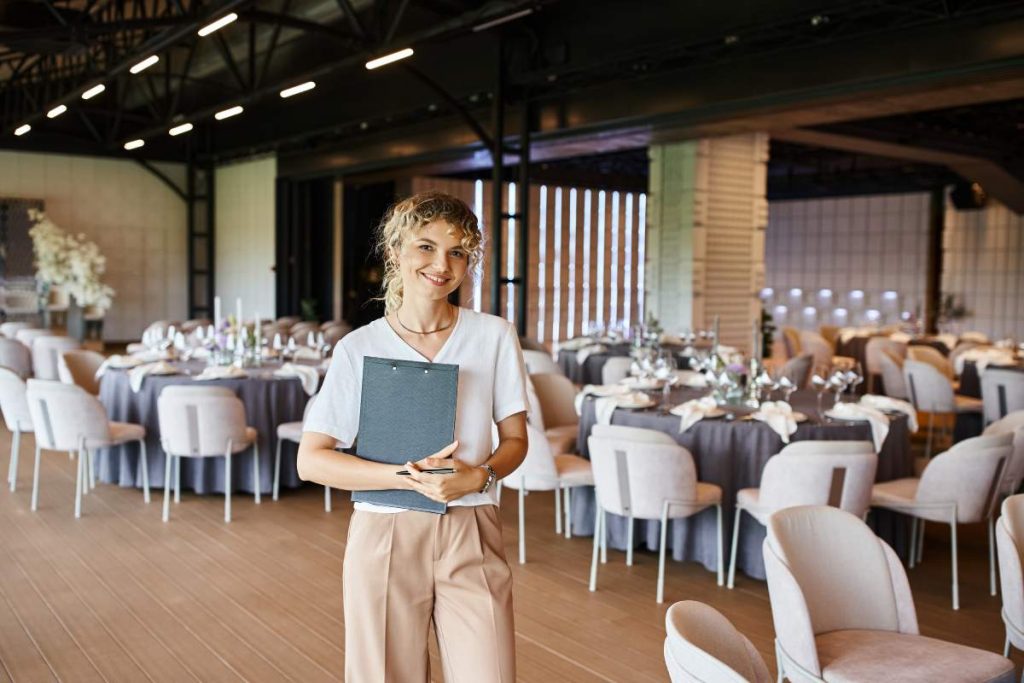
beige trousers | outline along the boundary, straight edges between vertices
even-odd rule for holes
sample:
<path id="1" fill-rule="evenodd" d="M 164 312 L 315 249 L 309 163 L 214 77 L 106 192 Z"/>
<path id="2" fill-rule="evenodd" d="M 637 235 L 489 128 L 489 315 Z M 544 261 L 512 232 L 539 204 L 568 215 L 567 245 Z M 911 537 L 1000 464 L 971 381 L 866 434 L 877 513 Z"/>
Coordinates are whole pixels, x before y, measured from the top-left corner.
<path id="1" fill-rule="evenodd" d="M 345 679 L 348 683 L 417 683 L 430 681 L 428 640 L 431 618 L 435 629 L 446 683 L 514 683 L 516 674 L 511 571 L 505 559 L 498 508 L 490 504 L 472 507 L 450 507 L 446 515 L 410 511 L 394 514 L 354 511 L 350 523 L 344 561 Z"/>

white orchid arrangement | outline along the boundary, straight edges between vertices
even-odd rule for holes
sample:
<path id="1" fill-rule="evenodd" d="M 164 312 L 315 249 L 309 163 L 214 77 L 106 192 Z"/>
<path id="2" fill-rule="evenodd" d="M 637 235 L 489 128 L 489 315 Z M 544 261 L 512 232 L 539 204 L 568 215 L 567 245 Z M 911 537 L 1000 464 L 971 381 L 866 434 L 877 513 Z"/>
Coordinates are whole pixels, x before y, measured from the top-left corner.
<path id="1" fill-rule="evenodd" d="M 82 306 L 92 306 L 107 309 L 111 306 L 114 290 L 99 280 L 105 271 L 106 261 L 95 242 L 89 241 L 82 232 L 76 236 L 67 234 L 41 211 L 29 208 L 28 215 L 33 224 L 28 233 L 33 241 L 37 280 L 48 285 L 65 285 L 70 295 Z"/>

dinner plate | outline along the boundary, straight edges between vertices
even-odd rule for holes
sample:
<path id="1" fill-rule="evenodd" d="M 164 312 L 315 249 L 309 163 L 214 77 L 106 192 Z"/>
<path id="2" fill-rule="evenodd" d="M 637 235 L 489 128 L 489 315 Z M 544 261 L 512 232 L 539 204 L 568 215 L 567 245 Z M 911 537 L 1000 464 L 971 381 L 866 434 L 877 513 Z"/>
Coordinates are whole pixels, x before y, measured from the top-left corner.
<path id="1" fill-rule="evenodd" d="M 616 404 L 616 408 L 631 409 L 642 409 L 649 408 L 657 404 L 653 400 L 642 403 L 627 403 L 620 400 Z"/>
<path id="2" fill-rule="evenodd" d="M 836 420 L 845 421 L 868 421 L 869 418 L 865 415 L 857 415 L 855 414 L 851 415 L 835 414 L 833 410 L 829 410 L 824 413 L 826 417 Z"/>
<path id="3" fill-rule="evenodd" d="M 720 408 L 717 408 L 704 414 L 703 419 L 714 419 L 724 417 L 728 412 Z M 683 403 L 670 409 L 670 414 L 682 417 L 683 415 Z"/>
<path id="4" fill-rule="evenodd" d="M 800 423 L 804 422 L 808 420 L 808 416 L 801 412 L 797 411 L 793 411 L 792 414 L 795 423 Z M 759 414 L 757 412 L 750 414 L 750 419 L 755 419 L 754 416 Z"/>

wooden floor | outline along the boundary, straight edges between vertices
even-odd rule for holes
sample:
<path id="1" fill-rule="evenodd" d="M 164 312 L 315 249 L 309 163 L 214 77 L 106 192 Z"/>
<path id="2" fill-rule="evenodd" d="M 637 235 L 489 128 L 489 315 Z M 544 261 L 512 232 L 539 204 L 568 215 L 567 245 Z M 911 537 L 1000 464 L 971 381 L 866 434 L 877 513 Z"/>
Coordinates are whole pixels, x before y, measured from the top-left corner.
<path id="1" fill-rule="evenodd" d="M 141 492 L 102 484 L 87 498 L 83 519 L 73 519 L 74 466 L 64 454 L 49 453 L 42 459 L 40 511 L 29 512 L 32 445 L 25 442 L 17 493 L 0 491 L 0 679 L 23 681 L 222 681 L 341 680 L 344 656 L 340 575 L 350 503 L 338 492 L 334 513 L 323 512 L 321 488 L 309 487 L 255 507 L 251 497 L 235 496 L 233 523 L 222 521 L 222 497 L 184 495 L 167 525 L 160 521 L 160 494 L 146 507 Z M 735 591 L 716 587 L 714 574 L 694 564 L 669 563 L 665 605 L 655 604 L 656 555 L 638 552 L 635 567 L 626 568 L 622 553 L 611 552 L 595 594 L 586 589 L 592 542 L 585 537 L 568 540 L 554 535 L 552 496 L 534 493 L 527 501 L 528 564 L 513 564 L 520 681 L 667 681 L 662 658 L 664 612 L 673 601 L 696 598 L 722 610 L 751 640 L 774 669 L 770 608 L 765 583 L 738 577 Z M 1003 645 L 999 599 L 988 596 L 984 529 L 964 528 L 961 560 L 961 611 L 950 609 L 948 546 L 938 527 L 929 529 L 923 566 L 910 573 L 922 633 L 996 651 Z M 508 498 L 503 511 L 507 554 L 516 557 L 515 497 Z M 0 433 L 0 452 L 9 452 L 9 434 Z M 435 658 L 434 680 L 442 680 Z"/>

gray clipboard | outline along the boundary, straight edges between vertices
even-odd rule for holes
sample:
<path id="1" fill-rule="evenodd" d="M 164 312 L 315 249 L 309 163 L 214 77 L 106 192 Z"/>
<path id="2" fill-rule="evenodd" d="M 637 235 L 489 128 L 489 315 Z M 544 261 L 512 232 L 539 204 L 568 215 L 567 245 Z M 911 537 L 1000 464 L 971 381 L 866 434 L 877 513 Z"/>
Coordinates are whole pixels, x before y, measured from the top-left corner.
<path id="1" fill-rule="evenodd" d="M 454 441 L 458 377 L 458 365 L 379 358 L 364 356 L 359 423 L 356 445 L 356 455 L 369 460 L 397 465 L 413 462 L 440 450 Z M 434 501 L 415 491 L 394 489 L 352 492 L 352 501 L 442 514 L 446 512 L 446 504 Z"/>

